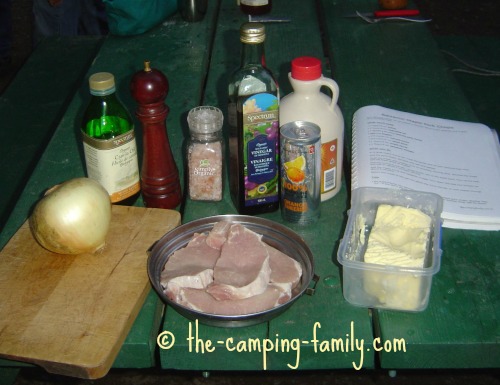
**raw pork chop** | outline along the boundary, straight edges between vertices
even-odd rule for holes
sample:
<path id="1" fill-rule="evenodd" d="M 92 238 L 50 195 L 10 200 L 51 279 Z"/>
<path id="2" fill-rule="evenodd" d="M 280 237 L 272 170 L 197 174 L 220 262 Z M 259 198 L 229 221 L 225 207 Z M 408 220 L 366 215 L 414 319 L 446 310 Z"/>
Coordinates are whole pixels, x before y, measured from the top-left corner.
<path id="1" fill-rule="evenodd" d="M 228 233 L 232 223 L 227 221 L 220 221 L 215 224 L 209 234 L 206 240 L 207 244 L 211 247 L 220 250 L 222 246 L 226 241 Z"/>
<path id="2" fill-rule="evenodd" d="M 268 285 L 263 293 L 253 296 L 249 298 L 233 300 L 217 300 L 204 290 L 187 288 L 181 290 L 179 297 L 179 303 L 184 306 L 203 313 L 223 315 L 240 315 L 256 313 L 267 310 L 286 302 L 290 299 L 290 295 L 282 291 L 280 287 L 272 285 Z"/>
<path id="3" fill-rule="evenodd" d="M 209 246 L 206 241 L 208 235 L 204 234 L 195 234 L 190 242 L 184 248 L 176 250 L 169 258 L 161 274 L 161 283 L 164 288 L 165 294 L 171 299 L 175 301 L 181 287 L 186 287 L 202 289 L 208 286 L 213 280 L 213 268 L 220 255 L 220 251 Z"/>
<path id="4" fill-rule="evenodd" d="M 265 291 L 268 285 L 271 272 L 269 264 L 269 254 L 265 244 L 261 241 L 261 236 L 239 224 L 232 224 L 226 241 L 222 247 L 220 256 L 214 268 L 214 282 L 207 288 L 207 292 L 211 294 L 216 300 L 242 299 L 261 294 Z"/>
<path id="5" fill-rule="evenodd" d="M 299 262 L 285 254 L 279 250 L 271 246 L 266 244 L 269 254 L 270 260 L 269 260 L 271 271 L 270 282 L 279 285 L 285 284 L 290 286 L 291 289 L 295 288 L 298 284 L 302 275 L 302 268 Z"/>

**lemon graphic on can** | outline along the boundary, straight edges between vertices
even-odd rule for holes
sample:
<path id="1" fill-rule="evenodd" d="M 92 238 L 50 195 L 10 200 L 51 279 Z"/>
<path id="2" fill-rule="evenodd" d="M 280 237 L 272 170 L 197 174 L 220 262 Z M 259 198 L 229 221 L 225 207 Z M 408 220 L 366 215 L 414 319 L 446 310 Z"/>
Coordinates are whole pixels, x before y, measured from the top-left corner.
<path id="1" fill-rule="evenodd" d="M 287 177 L 291 182 L 296 183 L 300 183 L 304 181 L 305 177 L 305 172 L 304 172 L 306 161 L 304 156 L 300 155 L 294 159 L 283 163 L 286 173 Z"/>

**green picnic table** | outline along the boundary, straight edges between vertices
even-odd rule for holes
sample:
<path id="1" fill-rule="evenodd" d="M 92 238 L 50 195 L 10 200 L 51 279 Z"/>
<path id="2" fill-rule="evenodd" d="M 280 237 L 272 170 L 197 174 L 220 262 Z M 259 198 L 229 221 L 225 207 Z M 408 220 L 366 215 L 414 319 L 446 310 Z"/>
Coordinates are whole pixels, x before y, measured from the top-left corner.
<path id="1" fill-rule="evenodd" d="M 287 311 L 268 322 L 244 328 L 220 328 L 195 323 L 162 303 L 152 290 L 114 362 L 113 368 L 155 368 L 206 371 L 227 370 L 266 370 L 363 369 L 498 368 L 500 361 L 499 325 L 500 313 L 499 252 L 500 232 L 442 229 L 442 267 L 433 280 L 429 307 L 423 312 L 411 313 L 355 307 L 346 302 L 342 294 L 342 270 L 336 261 L 337 249 L 345 228 L 349 203 L 351 124 L 353 113 L 362 106 L 373 104 L 420 114 L 465 121 L 478 121 L 471 105 L 448 68 L 447 62 L 425 24 L 405 22 L 367 23 L 361 19 L 343 17 L 356 11 L 373 11 L 377 5 L 374 1 L 291 0 L 273 2 L 272 18 L 289 18 L 290 22 L 266 23 L 266 63 L 277 78 L 282 96 L 292 91 L 287 78 L 292 58 L 305 55 L 319 57 L 324 63 L 324 75 L 336 79 L 340 89 L 339 103 L 346 122 L 343 188 L 335 198 L 321 204 L 321 218 L 317 224 L 303 228 L 282 221 L 279 211 L 261 216 L 291 227 L 306 241 L 314 255 L 315 272 L 319 277 L 314 296 L 301 296 Z M 0 247 L 4 246 L 29 215 L 29 210 L 44 190 L 60 181 L 85 175 L 76 128 L 88 97 L 87 77 L 98 71 L 114 72 L 119 95 L 131 112 L 137 108 L 129 92 L 130 77 L 148 60 L 169 78 L 170 89 L 166 102 L 170 109 L 166 125 L 173 153 L 183 181 L 183 147 L 187 134 L 186 112 L 197 105 L 214 105 L 227 112 L 226 99 L 228 74 L 240 64 L 239 27 L 246 19 L 233 0 L 210 1 L 207 12 L 202 22 L 190 23 L 175 15 L 147 33 L 130 37 L 107 36 L 98 47 L 88 44 L 94 60 L 88 61 L 85 76 L 66 76 L 67 84 L 74 84 L 64 95 L 72 97 L 63 112 L 54 112 L 59 122 L 26 181 L 0 235 Z M 187 199 L 179 208 L 183 223 L 207 216 L 236 213 L 226 188 L 222 202 L 208 204 Z M 165 350 L 157 345 L 157 336 L 166 331 L 175 336 L 175 346 Z M 266 352 L 249 349 L 249 342 L 255 340 L 276 342 L 276 349 Z M 2 359 L 0 373 L 6 378 L 25 364 Z M 300 349 L 279 349 L 278 343 L 285 340 L 301 340 Z M 140 123 L 136 122 L 139 150 L 141 146 Z M 207 340 L 216 345 L 214 351 L 205 350 Z M 343 342 L 342 346 L 331 344 L 333 340 Z M 31 109 L 44 108 L 33 102 Z M 314 339 L 324 343 L 321 350 Z M 195 332 L 199 340 L 189 339 Z"/>

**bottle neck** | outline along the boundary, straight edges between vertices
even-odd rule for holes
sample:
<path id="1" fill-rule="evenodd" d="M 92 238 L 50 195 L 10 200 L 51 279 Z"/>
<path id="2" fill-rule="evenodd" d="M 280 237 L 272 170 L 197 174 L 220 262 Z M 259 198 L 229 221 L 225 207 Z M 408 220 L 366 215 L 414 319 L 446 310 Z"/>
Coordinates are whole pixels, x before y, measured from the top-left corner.
<path id="1" fill-rule="evenodd" d="M 251 65 L 258 65 L 266 67 L 265 59 L 264 46 L 264 42 L 260 43 L 254 44 L 243 43 L 242 51 L 242 55 L 241 62 L 242 66 Z"/>
<path id="2" fill-rule="evenodd" d="M 97 96 L 99 97 L 112 95 L 114 94 L 116 90 L 115 87 L 114 87 L 103 90 L 90 89 L 90 94 L 93 96 Z"/>
<path id="3" fill-rule="evenodd" d="M 320 92 L 321 84 L 319 80 L 320 79 L 316 79 L 307 81 L 295 79 L 290 75 L 289 76 L 289 80 L 295 93 L 318 93 Z"/>
<path id="4" fill-rule="evenodd" d="M 97 95 L 91 94 L 91 100 L 93 100 L 95 102 L 101 102 L 116 103 L 119 101 L 118 100 L 115 93 L 110 93 L 112 94 L 101 95 Z"/>

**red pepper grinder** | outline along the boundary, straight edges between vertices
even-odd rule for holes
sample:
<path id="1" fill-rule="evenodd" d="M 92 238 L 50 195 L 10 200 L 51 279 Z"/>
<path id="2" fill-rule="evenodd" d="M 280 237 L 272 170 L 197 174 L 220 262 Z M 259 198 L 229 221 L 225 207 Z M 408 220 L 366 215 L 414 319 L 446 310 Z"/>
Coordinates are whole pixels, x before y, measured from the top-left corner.
<path id="1" fill-rule="evenodd" d="M 178 171 L 169 143 L 166 128 L 166 120 L 169 110 L 168 106 L 164 103 L 169 87 L 167 78 L 161 71 L 150 68 L 150 61 L 144 61 L 144 70 L 135 73 L 131 81 L 131 94 L 138 104 L 136 115 L 143 127 L 143 157 L 141 175 L 141 189 L 144 203 L 146 207 L 172 209 L 181 203 L 182 197 Z"/>

